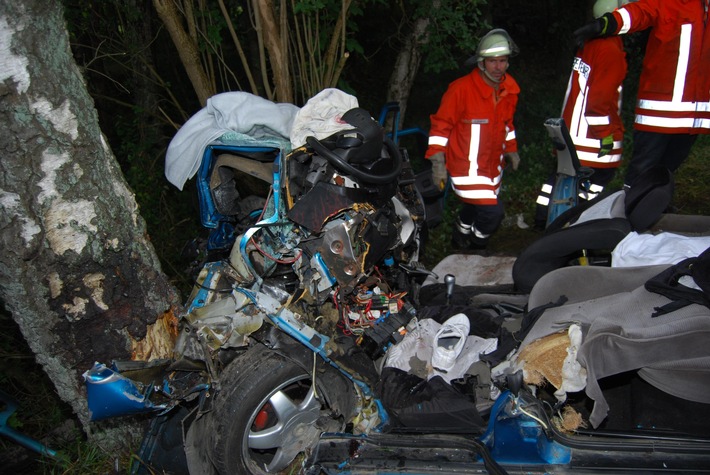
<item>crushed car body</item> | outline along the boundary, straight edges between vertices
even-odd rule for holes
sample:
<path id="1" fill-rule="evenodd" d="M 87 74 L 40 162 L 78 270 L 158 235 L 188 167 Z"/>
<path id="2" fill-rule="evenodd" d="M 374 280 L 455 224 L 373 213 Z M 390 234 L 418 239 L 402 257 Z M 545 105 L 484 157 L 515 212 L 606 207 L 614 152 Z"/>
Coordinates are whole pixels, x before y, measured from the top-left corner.
<path id="1" fill-rule="evenodd" d="M 196 173 L 202 223 L 211 233 L 201 244 L 203 261 L 194 274 L 195 283 L 181 316 L 172 360 L 98 364 L 84 375 L 93 419 L 140 414 L 154 415 L 133 473 L 163 470 L 173 473 L 408 473 L 553 472 L 710 470 L 710 347 L 702 344 L 710 334 L 710 311 L 704 269 L 710 273 L 710 255 L 699 253 L 672 263 L 627 267 L 570 265 L 583 254 L 610 255 L 612 248 L 633 234 L 660 234 L 659 221 L 690 240 L 710 235 L 710 226 L 701 218 L 690 231 L 686 221 L 662 214 L 652 192 L 629 199 L 624 191 L 584 206 L 586 212 L 561 214 L 565 224 L 551 229 L 517 259 L 496 262 L 510 267 L 511 281 L 501 286 L 461 285 L 466 279 L 445 269 L 430 271 L 419 263 L 428 225 L 441 218 L 427 215 L 425 172 L 416 173 L 406 149 L 399 145 L 397 125 L 391 134 L 351 97 L 329 89 L 300 109 L 238 95 L 217 98 L 174 143 L 191 145 L 187 160 L 181 152 L 168 175 L 179 188 Z M 209 112 L 234 102 L 252 119 L 244 131 L 228 127 L 241 121 Z M 678 290 L 677 281 L 666 281 L 665 271 L 696 279 L 698 289 L 671 295 L 663 289 Z M 251 103 L 279 119 L 275 125 L 257 121 L 246 105 Z M 295 144 L 283 130 L 298 130 Z M 668 284 L 648 288 L 653 280 Z"/>

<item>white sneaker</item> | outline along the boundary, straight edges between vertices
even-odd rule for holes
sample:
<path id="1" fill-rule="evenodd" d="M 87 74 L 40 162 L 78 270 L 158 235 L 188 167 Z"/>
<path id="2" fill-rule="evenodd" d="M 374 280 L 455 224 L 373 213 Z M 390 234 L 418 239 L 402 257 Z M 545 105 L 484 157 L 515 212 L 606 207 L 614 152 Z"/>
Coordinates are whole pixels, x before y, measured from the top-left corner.
<path id="1" fill-rule="evenodd" d="M 455 364 L 456 360 L 461 352 L 468 336 L 470 328 L 470 323 L 468 318 L 465 314 L 461 313 L 451 317 L 445 322 L 437 333 L 434 339 L 434 345 L 431 363 L 433 368 L 438 371 L 445 373 L 451 370 Z"/>

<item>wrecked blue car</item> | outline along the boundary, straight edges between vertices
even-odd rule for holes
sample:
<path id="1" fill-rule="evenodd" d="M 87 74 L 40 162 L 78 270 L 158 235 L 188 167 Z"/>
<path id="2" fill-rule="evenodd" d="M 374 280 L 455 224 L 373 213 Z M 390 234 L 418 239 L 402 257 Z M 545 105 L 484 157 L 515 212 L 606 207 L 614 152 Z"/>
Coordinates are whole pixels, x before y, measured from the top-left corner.
<path id="1" fill-rule="evenodd" d="M 90 409 L 95 419 L 141 414 L 154 415 L 132 473 L 249 474 L 278 473 L 608 473 L 701 472 L 710 470 L 710 256 L 701 252 L 675 263 L 620 267 L 570 265 L 583 255 L 602 255 L 631 235 L 654 236 L 670 226 L 680 235 L 694 238 L 710 234 L 704 220 L 687 227 L 684 220 L 660 213 L 642 227 L 632 222 L 627 191 L 603 196 L 543 235 L 532 253 L 523 253 L 517 261 L 463 254 L 428 270 L 419 263 L 429 226 L 440 218 L 440 197 L 426 170 L 416 173 L 397 125 L 390 133 L 384 124 L 397 107 L 392 105 L 377 121 L 358 106 L 344 111 L 337 132 L 309 135 L 301 146 L 287 146 L 274 137 L 255 139 L 224 133 L 204 146 L 196 171 L 203 225 L 211 231 L 201 248 L 204 259 L 181 317 L 173 360 L 98 364 L 85 374 Z M 471 280 L 488 264 L 511 277 L 494 283 Z M 651 188 L 642 196 L 633 196 L 633 211 L 653 205 Z"/>

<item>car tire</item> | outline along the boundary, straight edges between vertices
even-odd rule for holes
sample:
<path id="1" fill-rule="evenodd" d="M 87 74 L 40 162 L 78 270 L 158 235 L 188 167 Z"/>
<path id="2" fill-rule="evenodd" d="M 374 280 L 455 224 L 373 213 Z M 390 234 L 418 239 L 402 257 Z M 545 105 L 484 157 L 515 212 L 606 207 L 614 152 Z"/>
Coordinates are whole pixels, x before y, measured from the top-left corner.
<path id="1" fill-rule="evenodd" d="M 315 446 L 321 433 L 325 431 L 340 431 L 344 426 L 344 420 L 329 401 L 339 398 L 331 392 L 343 389 L 343 377 L 330 371 L 317 370 L 316 391 L 313 390 L 313 376 L 306 369 L 313 361 L 301 364 L 261 345 L 252 348 L 225 368 L 220 379 L 221 391 L 217 394 L 213 403 L 213 410 L 205 415 L 207 430 L 202 430 L 203 440 L 208 443 L 207 452 L 216 472 L 222 474 L 256 474 L 281 472 L 299 461 L 299 454 Z"/>

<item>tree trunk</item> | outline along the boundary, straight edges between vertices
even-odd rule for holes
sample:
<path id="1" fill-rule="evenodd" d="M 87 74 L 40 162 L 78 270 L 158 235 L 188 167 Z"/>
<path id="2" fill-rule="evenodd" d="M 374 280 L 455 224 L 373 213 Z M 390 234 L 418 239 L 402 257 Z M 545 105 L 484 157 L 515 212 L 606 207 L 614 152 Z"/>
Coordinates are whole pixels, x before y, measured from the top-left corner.
<path id="1" fill-rule="evenodd" d="M 198 96 L 201 106 L 204 107 L 208 99 L 216 93 L 212 83 L 210 81 L 200 59 L 200 54 L 197 45 L 193 39 L 184 28 L 181 22 L 181 16 L 173 0 L 153 0 L 153 4 L 159 16 L 165 25 L 178 51 L 178 54 L 194 88 Z"/>
<path id="2" fill-rule="evenodd" d="M 150 359 L 170 356 L 179 295 L 162 272 L 134 199 L 100 130 L 96 110 L 70 52 L 69 42 L 60 2 L 37 0 L 19 0 L 0 3 L 0 78 L 0 127 L 0 150 L 4 151 L 0 166 L 0 296 L 38 359 L 52 380 L 60 397 L 71 405 L 88 434 L 112 447 L 119 432 L 105 424 L 90 423 L 82 374 L 97 361 L 109 363 L 114 359 Z M 134 433 L 136 426 L 122 423 L 120 427 Z"/>
<path id="3" fill-rule="evenodd" d="M 289 66 L 288 52 L 288 45 L 283 36 L 286 32 L 279 26 L 284 24 L 284 22 L 276 18 L 276 9 L 272 0 L 257 0 L 258 10 L 255 14 L 260 16 L 266 48 L 269 53 L 270 64 L 273 71 L 273 78 L 275 87 L 274 96 L 275 101 L 293 103 L 294 97 Z M 281 5 L 280 15 L 285 15 L 285 5 Z"/>
<path id="4" fill-rule="evenodd" d="M 406 111 L 407 102 L 421 63 L 422 54 L 420 45 L 427 40 L 427 31 L 430 21 L 426 16 L 415 20 L 414 24 L 403 45 L 397 56 L 388 84 L 387 101 L 391 101 L 398 102 L 400 106 L 400 123 L 403 123 Z"/>

